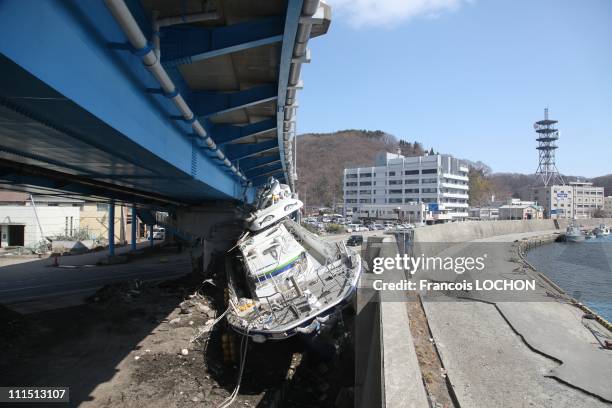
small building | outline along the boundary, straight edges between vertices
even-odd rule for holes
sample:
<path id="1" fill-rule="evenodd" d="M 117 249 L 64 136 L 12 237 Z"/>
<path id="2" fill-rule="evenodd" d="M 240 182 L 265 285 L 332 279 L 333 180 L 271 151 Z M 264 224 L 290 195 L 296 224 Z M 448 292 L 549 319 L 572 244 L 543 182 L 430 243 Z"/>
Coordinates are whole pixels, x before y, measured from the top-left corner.
<path id="1" fill-rule="evenodd" d="M 54 196 L 34 195 L 18 192 L 0 191 L 0 247 L 31 247 L 39 245 L 44 241 L 65 237 L 70 238 L 101 240 L 108 240 L 108 225 L 109 205 L 105 203 L 99 203 Z M 131 242 L 131 208 L 116 205 L 115 210 L 115 243 Z M 136 217 L 137 229 L 137 239 L 145 237 L 145 226 Z"/>
<path id="2" fill-rule="evenodd" d="M 80 223 L 80 209 L 83 201 L 53 196 L 39 196 L 16 192 L 0 191 L 0 247 L 34 247 L 40 245 L 48 237 L 71 236 L 78 230 Z"/>
<path id="3" fill-rule="evenodd" d="M 499 207 L 495 206 L 488 206 L 486 207 L 478 207 L 469 209 L 469 218 L 477 220 L 499 220 Z"/>
<path id="4" fill-rule="evenodd" d="M 544 208 L 531 201 L 523 201 L 519 199 L 510 199 L 508 203 L 499 207 L 499 220 L 519 220 L 544 219 Z"/>

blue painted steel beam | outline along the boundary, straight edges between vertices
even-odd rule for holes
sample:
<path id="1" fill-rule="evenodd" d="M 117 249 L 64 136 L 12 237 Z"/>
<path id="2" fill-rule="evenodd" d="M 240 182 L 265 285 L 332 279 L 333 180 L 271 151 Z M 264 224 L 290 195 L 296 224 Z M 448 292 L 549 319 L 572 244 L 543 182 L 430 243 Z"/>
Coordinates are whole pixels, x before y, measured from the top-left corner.
<path id="1" fill-rule="evenodd" d="M 131 213 L 131 248 L 132 250 L 136 250 L 136 243 L 137 225 L 137 221 L 136 206 L 132 204 Z"/>
<path id="2" fill-rule="evenodd" d="M 114 256 L 115 252 L 115 245 L 114 241 L 115 235 L 114 231 L 115 217 L 115 203 L 112 199 L 109 204 L 108 219 L 108 230 L 109 252 L 109 256 Z"/>
<path id="3" fill-rule="evenodd" d="M 100 172 L 112 177 L 128 174 L 176 174 L 181 183 L 162 182 L 153 185 L 147 180 L 116 182 L 137 190 L 153 192 L 186 201 L 208 199 L 241 199 L 243 189 L 239 181 L 203 152 L 194 148 L 189 135 L 192 131 L 189 124 L 168 119 L 179 112 L 170 99 L 145 92 L 160 86 L 142 64 L 140 59 L 128 52 L 109 48 L 108 43 L 125 43 L 125 36 L 103 1 L 38 1 L 35 12 L 27 1 L 0 1 L 0 54 L 31 77 L 27 82 L 5 77 L 5 82 L 13 82 L 17 92 L 13 95 L 6 95 L 4 88 L 0 89 L 0 96 L 10 96 L 15 105 L 34 115 L 33 119 L 61 132 L 63 146 L 46 149 L 43 153 L 47 159 L 66 164 L 57 170 L 83 176 Z M 23 144 L 13 145 L 23 150 L 41 151 L 55 137 L 24 128 Z M 138 1 L 130 1 L 131 11 L 145 30 L 150 24 L 149 19 L 140 20 L 138 11 L 141 7 Z M 72 171 L 71 165 L 79 165 L 85 171 Z M 192 181 L 183 181 L 187 175 Z"/>
<path id="4" fill-rule="evenodd" d="M 220 124 L 211 124 L 209 127 L 212 134 L 217 145 L 223 145 L 227 143 L 237 141 L 246 137 L 253 136 L 267 132 L 276 128 L 276 118 L 270 118 L 255 123 L 239 126 Z"/>
<path id="5" fill-rule="evenodd" d="M 248 173 L 247 174 L 250 179 L 253 179 L 258 177 L 264 175 L 268 174 L 277 170 L 282 170 L 282 165 L 283 164 L 279 163 L 278 164 L 274 164 L 270 166 L 263 167 Z"/>
<path id="6" fill-rule="evenodd" d="M 162 28 L 160 35 L 161 61 L 164 66 L 170 67 L 182 64 L 186 64 L 201 60 L 278 42 L 283 41 L 283 19 L 279 17 L 269 17 L 216 28 L 207 28 L 191 26 L 179 26 Z"/>
<path id="7" fill-rule="evenodd" d="M 206 91 L 195 91 L 190 94 L 189 99 L 189 103 L 196 116 L 202 118 L 220 114 L 277 99 L 277 89 L 275 84 L 260 85 L 241 91 L 225 93 Z"/>
<path id="8" fill-rule="evenodd" d="M 249 170 L 253 170 L 261 167 L 275 163 L 280 162 L 280 157 L 277 155 L 273 155 L 260 158 L 248 158 L 240 161 L 240 167 L 242 171 L 248 172 Z"/>
<path id="9" fill-rule="evenodd" d="M 284 110 L 290 69 L 300 16 L 303 4 L 303 0 L 288 0 L 282 46 L 281 51 L 279 72 L 278 81 L 277 122 L 277 133 L 279 148 L 279 152 L 283 165 L 285 177 L 288 177 L 286 166 L 286 160 L 283 142 L 283 132 Z"/>
<path id="10" fill-rule="evenodd" d="M 227 145 L 225 150 L 226 154 L 230 161 L 240 160 L 254 155 L 274 149 L 278 148 L 278 144 L 276 140 L 271 140 L 253 144 L 239 144 Z"/>

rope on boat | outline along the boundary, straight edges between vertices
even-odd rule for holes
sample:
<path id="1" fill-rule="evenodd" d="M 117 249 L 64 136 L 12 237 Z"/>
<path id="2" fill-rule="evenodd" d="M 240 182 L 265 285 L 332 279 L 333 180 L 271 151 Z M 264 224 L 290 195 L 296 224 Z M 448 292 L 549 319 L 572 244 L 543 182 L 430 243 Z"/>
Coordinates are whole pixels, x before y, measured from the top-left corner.
<path id="1" fill-rule="evenodd" d="M 216 324 L 222 320 L 229 311 L 230 307 L 229 306 L 226 310 L 211 323 L 204 326 L 204 328 L 199 330 L 199 333 L 190 339 L 190 343 L 193 343 L 206 333 L 209 333 Z"/>

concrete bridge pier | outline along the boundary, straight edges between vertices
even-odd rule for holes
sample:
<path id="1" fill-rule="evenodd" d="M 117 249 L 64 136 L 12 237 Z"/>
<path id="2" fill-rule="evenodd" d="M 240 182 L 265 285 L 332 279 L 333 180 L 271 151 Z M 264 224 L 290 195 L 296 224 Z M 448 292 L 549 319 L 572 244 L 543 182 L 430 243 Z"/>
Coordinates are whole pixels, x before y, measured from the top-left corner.
<path id="1" fill-rule="evenodd" d="M 194 247 L 194 254 L 198 259 L 198 268 L 202 272 L 206 271 L 214 254 L 227 251 L 235 245 L 236 241 L 244 231 L 244 213 L 234 201 L 219 201 L 195 206 L 181 207 L 177 210 L 170 222 L 173 234 L 180 238 L 191 242 Z"/>

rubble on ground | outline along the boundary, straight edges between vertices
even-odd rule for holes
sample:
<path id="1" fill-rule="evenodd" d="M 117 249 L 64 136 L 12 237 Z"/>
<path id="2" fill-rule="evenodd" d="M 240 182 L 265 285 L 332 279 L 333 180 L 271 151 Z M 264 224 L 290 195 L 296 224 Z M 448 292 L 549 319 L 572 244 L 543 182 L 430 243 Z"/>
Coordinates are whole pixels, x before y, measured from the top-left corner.
<path id="1" fill-rule="evenodd" d="M 138 279 L 133 279 L 131 280 L 104 285 L 91 296 L 87 298 L 87 302 L 100 303 L 107 303 L 119 301 L 122 302 L 129 301 L 136 297 L 140 297 L 141 293 L 151 287 L 151 283 L 144 282 Z"/>
<path id="2" fill-rule="evenodd" d="M 83 391 L 85 398 L 92 396 L 101 405 L 191 407 L 217 407 L 234 391 L 239 369 L 238 359 L 241 336 L 229 331 L 221 319 L 213 326 L 223 309 L 214 301 L 223 296 L 210 284 L 207 291 L 195 285 L 189 275 L 182 278 L 155 284 L 134 279 L 104 286 L 89 298 L 86 305 L 46 313 L 28 318 L 27 325 L 22 326 L 24 317 L 0 305 L 0 319 L 5 322 L 0 337 L 6 332 L 5 327 L 44 327 L 32 336 L 26 329 L 25 337 L 33 337 L 31 341 L 15 345 L 12 358 L 0 363 L 0 371 L 11 372 L 11 378 L 26 384 L 35 377 L 47 381 L 58 381 L 71 386 L 71 396 L 78 405 L 78 392 Z M 294 407 L 315 406 L 341 408 L 352 406 L 354 374 L 351 370 L 353 352 L 350 346 L 343 348 L 339 355 L 323 358 L 312 352 L 305 343 L 296 337 L 285 341 L 260 345 L 250 341 L 240 391 L 234 406 L 273 406 Z M 73 361 L 75 353 L 85 356 L 83 370 L 95 365 L 100 374 L 112 379 L 89 389 L 79 390 L 84 387 Z M 59 370 L 62 364 L 71 364 L 72 370 Z M 231 344 L 232 352 L 224 349 L 224 345 Z"/>

